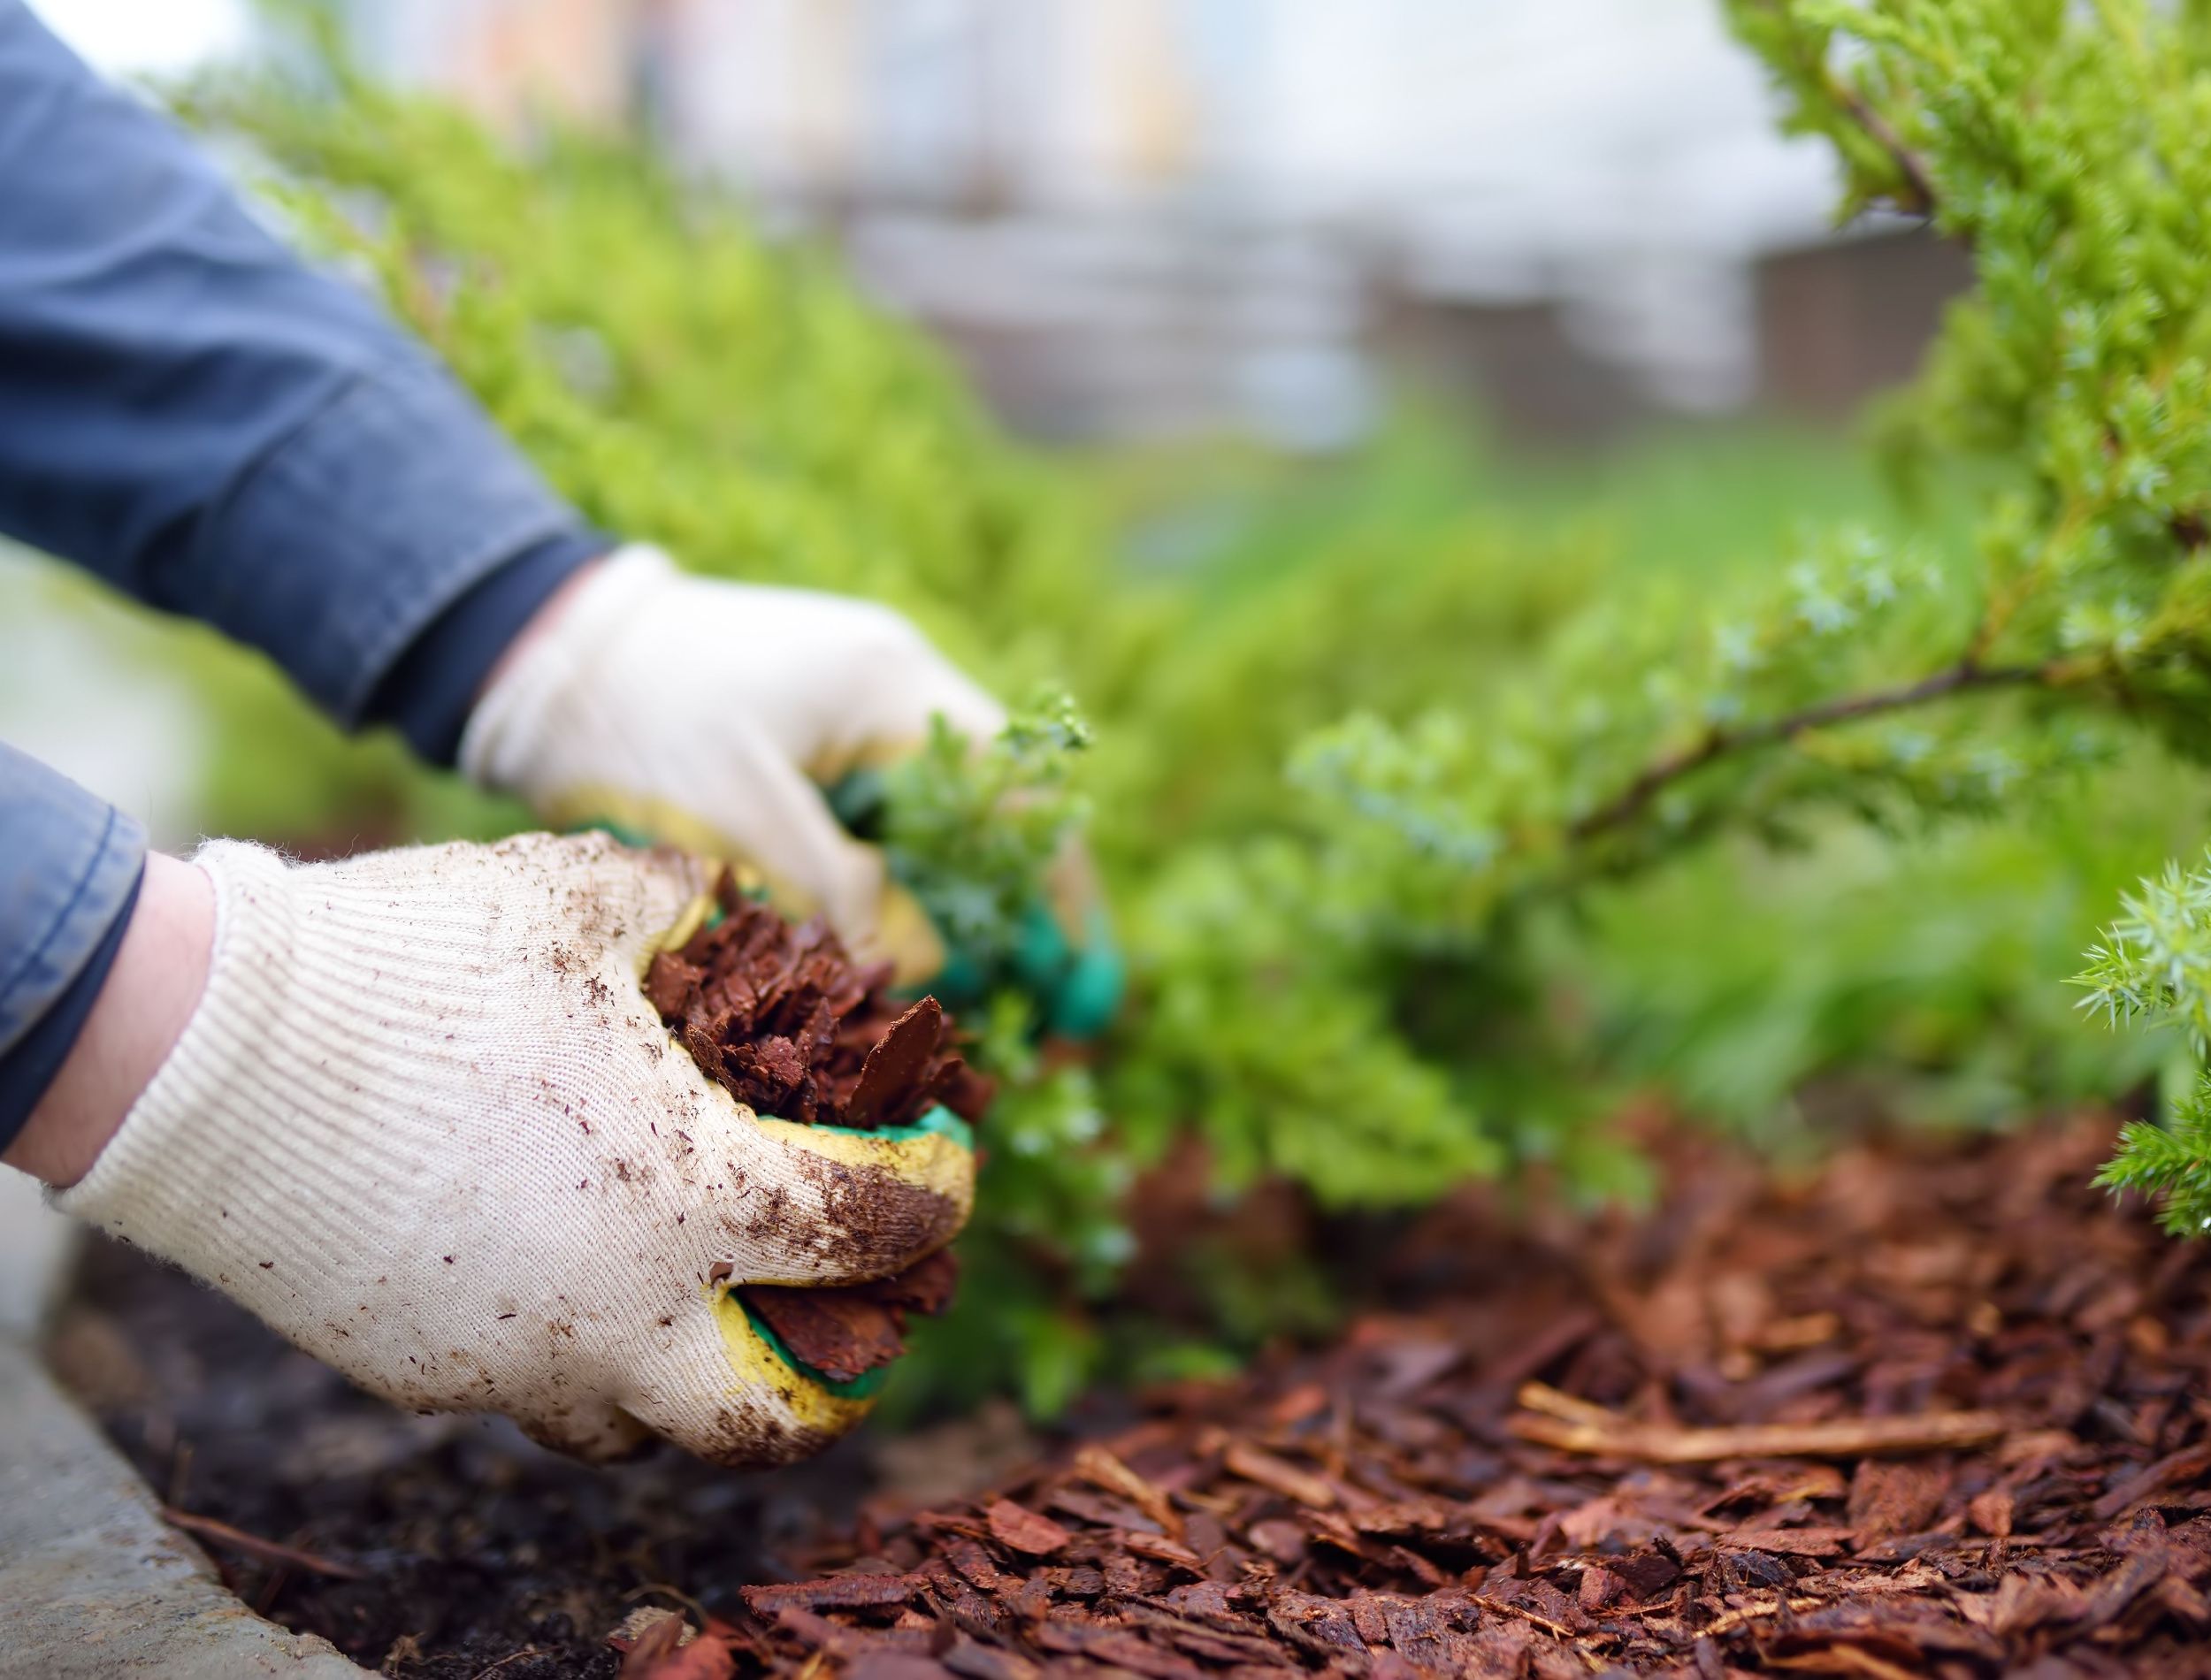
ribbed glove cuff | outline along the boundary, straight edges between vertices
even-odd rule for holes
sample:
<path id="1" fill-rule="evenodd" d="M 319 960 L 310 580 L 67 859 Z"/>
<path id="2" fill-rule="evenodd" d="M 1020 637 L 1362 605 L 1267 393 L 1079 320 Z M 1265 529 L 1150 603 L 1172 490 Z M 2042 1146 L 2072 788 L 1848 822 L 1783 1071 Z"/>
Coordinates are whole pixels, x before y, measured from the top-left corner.
<path id="1" fill-rule="evenodd" d="M 194 859 L 215 883 L 217 929 L 203 997 L 176 1045 L 84 1180 L 54 1199 L 65 1210 L 217 1282 L 264 1317 L 279 1317 L 333 1245 L 403 1218 L 405 1194 L 424 1142 L 396 1112 L 373 1130 L 356 1119 L 364 1085 L 389 1086 L 391 1067 L 409 1062 L 426 1076 L 436 1050 L 414 1016 L 339 983 L 333 948 L 347 948 L 352 973 L 386 957 L 390 972 L 409 970 L 431 996 L 438 991 L 436 931 L 386 894 L 350 884 L 337 872 L 294 868 L 274 851 L 238 842 L 207 844 Z M 316 894 L 312 927 L 298 895 Z"/>
<path id="2" fill-rule="evenodd" d="M 292 969 L 293 920 L 285 863 L 276 853 L 242 844 L 218 843 L 203 847 L 195 860 L 213 881 L 216 904 L 214 945 L 203 997 L 178 1042 L 86 1178 L 54 1200 L 65 1210 L 126 1237 L 159 1247 L 157 1233 L 197 1209 L 213 1184 L 267 1182 L 276 1176 L 254 1120 L 255 1058 L 279 1031 Z"/>
<path id="3" fill-rule="evenodd" d="M 570 722 L 563 702 L 599 691 L 586 676 L 631 620 L 679 573 L 662 550 L 634 543 L 623 547 L 595 568 L 564 610 L 488 689 L 470 716 L 459 745 L 457 762 L 463 774 L 479 785 L 534 798 L 552 775 L 545 761 Z"/>

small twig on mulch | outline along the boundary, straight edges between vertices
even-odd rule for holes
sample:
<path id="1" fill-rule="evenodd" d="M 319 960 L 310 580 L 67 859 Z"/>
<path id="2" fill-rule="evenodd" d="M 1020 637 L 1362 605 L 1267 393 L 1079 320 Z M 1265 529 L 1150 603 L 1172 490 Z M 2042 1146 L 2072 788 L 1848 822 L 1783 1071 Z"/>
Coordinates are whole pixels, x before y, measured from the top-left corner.
<path id="1" fill-rule="evenodd" d="M 1508 1428 L 1522 1439 L 1576 1454 L 1672 1464 L 1707 1463 L 1735 1459 L 1805 1457 L 1855 1460 L 1982 1446 L 2004 1435 L 2007 1421 L 1995 1411 L 1946 1412 L 1736 1427 L 1682 1428 L 1637 1423 L 1539 1383 L 1528 1383 L 1516 1396 L 1524 1412 L 1509 1419 Z"/>
<path id="2" fill-rule="evenodd" d="M 1575 1636 L 1574 1629 L 1526 1607 L 1495 1598 L 1477 1594 L 1471 1601 L 1486 1611 L 1523 1621 L 1558 1639 L 1572 1639 Z"/>
<path id="3" fill-rule="evenodd" d="M 541 1653 L 538 1646 L 525 1646 L 476 1671 L 469 1680 L 481 1680 L 516 1662 L 538 1656 Z"/>
<path id="4" fill-rule="evenodd" d="M 214 1518 L 184 1512 L 164 1504 L 159 1512 L 165 1522 L 205 1541 L 228 1547 L 268 1562 L 338 1579 L 356 1580 L 368 1578 L 366 1571 L 291 1546 L 264 1539 Z"/>

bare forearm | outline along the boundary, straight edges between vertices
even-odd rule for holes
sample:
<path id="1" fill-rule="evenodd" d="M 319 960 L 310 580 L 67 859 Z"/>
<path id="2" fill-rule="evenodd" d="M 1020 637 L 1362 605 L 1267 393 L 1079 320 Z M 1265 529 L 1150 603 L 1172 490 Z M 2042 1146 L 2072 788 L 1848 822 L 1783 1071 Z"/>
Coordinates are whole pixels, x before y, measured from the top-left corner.
<path id="1" fill-rule="evenodd" d="M 211 884 L 201 870 L 180 859 L 149 853 L 137 902 L 106 981 L 70 1053 L 34 1110 L 27 1124 L 0 1159 L 59 1187 L 82 1178 L 176 1042 L 200 997 L 211 955 L 214 934 L 214 898 Z"/>

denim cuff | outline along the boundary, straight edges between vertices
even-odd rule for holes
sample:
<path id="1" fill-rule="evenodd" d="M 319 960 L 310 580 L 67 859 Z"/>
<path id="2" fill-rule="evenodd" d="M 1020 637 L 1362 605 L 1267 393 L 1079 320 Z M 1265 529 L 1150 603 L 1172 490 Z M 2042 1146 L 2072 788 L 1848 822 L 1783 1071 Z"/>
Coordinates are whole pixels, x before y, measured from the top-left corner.
<path id="1" fill-rule="evenodd" d="M 226 554 L 224 592 L 203 615 L 234 638 L 272 653 L 302 690 L 344 726 L 359 727 L 393 669 L 436 622 L 484 579 L 532 549 L 585 531 L 576 514 L 546 485 L 452 378 L 426 360 L 405 357 L 354 380 L 260 462 L 202 538 Z"/>
<path id="2" fill-rule="evenodd" d="M 145 833 L 137 822 L 27 755 L 0 744 L 0 1148 L 11 1140 L 73 1043 L 113 955 L 144 867 Z"/>
<path id="3" fill-rule="evenodd" d="M 13 1048 L 0 1053 L 0 1151 L 14 1142 L 71 1052 L 99 997 L 131 920 L 143 879 L 142 866 L 105 934 L 91 951 L 80 972 Z"/>
<path id="4" fill-rule="evenodd" d="M 377 689 L 361 721 L 367 725 L 389 724 L 398 730 L 424 761 L 444 767 L 453 767 L 468 716 L 492 668 L 537 610 L 580 568 L 619 546 L 601 533 L 579 531 L 541 542 L 478 582 L 448 609 L 401 658 Z"/>

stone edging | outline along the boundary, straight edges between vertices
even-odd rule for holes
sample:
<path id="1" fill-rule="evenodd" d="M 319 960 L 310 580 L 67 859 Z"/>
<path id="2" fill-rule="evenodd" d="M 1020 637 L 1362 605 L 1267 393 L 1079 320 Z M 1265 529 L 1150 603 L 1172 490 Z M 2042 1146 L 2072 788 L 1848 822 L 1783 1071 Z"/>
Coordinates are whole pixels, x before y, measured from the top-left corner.
<path id="1" fill-rule="evenodd" d="M 245 1680 L 265 1674 L 299 1680 L 363 1680 L 366 1674 L 322 1638 L 290 1633 L 256 1615 L 228 1592 L 196 1546 L 161 1521 L 150 1491 L 21 1342 L 0 1334 L 0 1680 L 108 1680 L 111 1676 L 149 1675 L 166 1680 Z"/>

